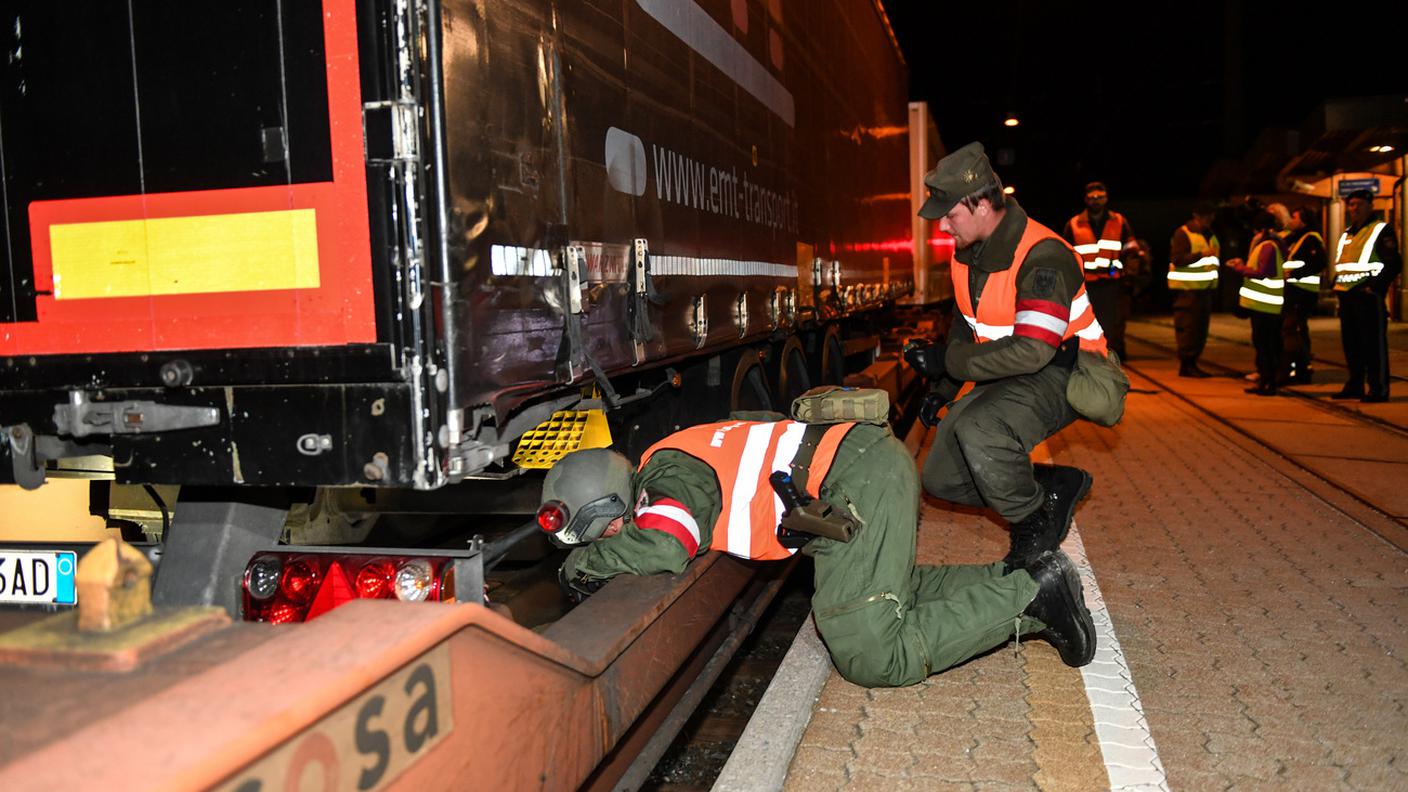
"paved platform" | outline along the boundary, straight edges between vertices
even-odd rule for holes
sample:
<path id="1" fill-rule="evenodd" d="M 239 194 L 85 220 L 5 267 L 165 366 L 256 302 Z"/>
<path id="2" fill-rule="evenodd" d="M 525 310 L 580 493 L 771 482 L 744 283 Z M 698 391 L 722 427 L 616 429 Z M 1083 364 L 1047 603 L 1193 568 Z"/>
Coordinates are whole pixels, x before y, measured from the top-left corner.
<path id="1" fill-rule="evenodd" d="M 1250 369 L 1250 349 L 1231 322 L 1218 324 L 1206 360 L 1228 375 L 1207 380 L 1181 379 L 1163 347 L 1171 345 L 1171 329 L 1155 321 L 1131 327 L 1133 391 L 1125 421 L 1114 430 L 1078 422 L 1048 444 L 1056 460 L 1090 469 L 1096 483 L 1065 549 L 1088 562 L 1087 594 L 1103 636 L 1097 662 L 1083 671 L 1066 668 L 1049 645 L 1038 639 L 1007 645 L 909 688 L 866 690 L 831 674 L 821 691 L 784 783 L 787 790 L 1086 790 L 1097 789 L 1408 790 L 1408 530 L 1404 521 L 1408 441 L 1402 413 L 1408 390 L 1401 387 L 1390 405 L 1326 406 L 1320 394 L 1338 387 L 1327 363 L 1325 380 L 1299 395 L 1267 398 L 1243 394 L 1240 372 Z M 996 519 L 930 501 L 923 510 L 918 549 L 920 563 L 963 563 L 993 560 L 1005 552 L 1008 533 Z"/>

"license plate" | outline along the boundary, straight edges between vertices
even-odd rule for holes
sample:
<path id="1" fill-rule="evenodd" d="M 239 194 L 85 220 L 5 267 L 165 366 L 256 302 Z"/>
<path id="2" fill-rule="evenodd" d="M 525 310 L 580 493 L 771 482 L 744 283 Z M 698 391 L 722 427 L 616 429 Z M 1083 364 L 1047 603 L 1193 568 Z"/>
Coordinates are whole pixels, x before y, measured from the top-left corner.
<path id="1" fill-rule="evenodd" d="M 76 601 L 75 576 L 77 557 L 75 552 L 48 550 L 0 550 L 0 604 L 21 604 L 74 605 Z"/>

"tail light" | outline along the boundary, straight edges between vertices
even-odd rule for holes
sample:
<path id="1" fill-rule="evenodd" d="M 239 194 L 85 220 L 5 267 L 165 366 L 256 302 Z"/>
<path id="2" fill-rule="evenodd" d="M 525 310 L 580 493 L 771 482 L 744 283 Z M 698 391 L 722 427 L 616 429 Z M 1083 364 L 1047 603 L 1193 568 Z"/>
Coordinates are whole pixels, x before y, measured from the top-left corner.
<path id="1" fill-rule="evenodd" d="M 289 602 L 300 605 L 307 604 L 319 587 L 322 579 L 322 570 L 308 560 L 300 559 L 284 566 L 279 586 L 279 592 Z"/>
<path id="2" fill-rule="evenodd" d="M 454 556 L 427 557 L 371 555 L 311 552 L 273 552 L 256 554 L 247 566 L 242 585 L 243 620 L 282 623 L 307 621 L 354 599 L 397 599 L 405 601 L 454 601 Z"/>

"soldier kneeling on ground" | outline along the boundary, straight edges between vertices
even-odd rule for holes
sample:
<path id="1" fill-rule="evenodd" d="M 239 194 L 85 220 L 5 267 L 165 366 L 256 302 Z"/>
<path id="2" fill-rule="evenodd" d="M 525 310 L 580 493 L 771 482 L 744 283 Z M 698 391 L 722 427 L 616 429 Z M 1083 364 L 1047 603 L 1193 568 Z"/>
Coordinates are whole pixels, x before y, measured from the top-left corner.
<path id="1" fill-rule="evenodd" d="M 547 473 L 538 520 L 559 545 L 574 546 L 559 575 L 570 596 L 583 599 L 619 574 L 681 573 L 689 562 L 710 549 L 756 560 L 786 559 L 799 549 L 816 561 L 812 606 L 817 628 L 840 674 L 854 683 L 870 687 L 911 685 L 1023 634 L 1040 634 L 1056 647 L 1067 666 L 1089 664 L 1097 645 L 1076 569 L 1055 540 L 1020 567 L 1006 571 L 1002 562 L 974 565 L 914 566 L 920 490 L 914 461 L 886 424 L 888 404 L 882 391 L 837 391 L 830 398 L 812 391 L 794 403 L 794 420 L 733 420 L 685 428 L 649 447 L 636 468 L 621 454 L 605 449 L 580 450 L 564 457 Z M 832 409 L 842 393 L 851 405 L 876 393 L 884 408 Z"/>

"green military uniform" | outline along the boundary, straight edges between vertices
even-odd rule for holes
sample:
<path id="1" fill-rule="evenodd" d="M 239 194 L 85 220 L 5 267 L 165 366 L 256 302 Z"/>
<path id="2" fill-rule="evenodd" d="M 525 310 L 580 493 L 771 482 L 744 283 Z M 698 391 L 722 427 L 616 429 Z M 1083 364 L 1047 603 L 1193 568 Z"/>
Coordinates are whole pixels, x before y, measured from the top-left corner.
<path id="1" fill-rule="evenodd" d="M 1043 494 L 1034 477 L 1029 453 L 1038 444 L 1075 420 L 1077 416 L 1066 399 L 1066 386 L 1077 351 L 1074 338 L 1057 349 L 1038 339 L 1017 335 L 979 344 L 968 324 L 959 317 L 953 322 L 945 359 L 948 378 L 939 387 L 947 399 L 956 394 L 959 382 L 974 381 L 975 387 L 951 407 L 939 426 L 923 470 L 924 490 L 937 497 L 967 505 L 991 508 L 1014 523 L 1037 510 Z M 1008 198 L 1005 216 L 988 239 L 958 251 L 956 257 L 970 268 L 969 290 L 976 310 L 989 275 L 1017 265 L 1017 300 L 1041 300 L 1069 308 L 1084 280 L 1080 266 L 1070 249 L 1054 238 L 1034 245 L 1023 262 L 1013 263 L 1013 255 L 1029 219 L 1022 208 Z"/>
<path id="2" fill-rule="evenodd" d="M 914 566 L 919 499 L 918 483 L 912 458 L 884 425 L 858 424 L 843 440 L 819 492 L 824 500 L 858 518 L 861 526 L 848 544 L 816 537 L 801 551 L 815 558 L 815 593 L 812 601 L 817 627 L 838 670 L 851 682 L 868 686 L 910 685 L 1002 643 L 1018 629 L 1027 634 L 1045 629 L 1041 622 L 1021 614 L 1037 594 L 1038 586 L 1024 570 L 1002 575 L 1002 565 Z M 620 533 L 574 551 L 567 561 L 567 574 L 602 580 L 623 573 L 682 572 L 690 556 L 675 537 L 628 523 Z M 699 525 L 701 548 L 708 547 L 723 499 L 714 472 L 703 462 L 679 451 L 661 450 L 653 455 L 634 480 L 636 499 L 667 497 L 683 503 Z"/>

